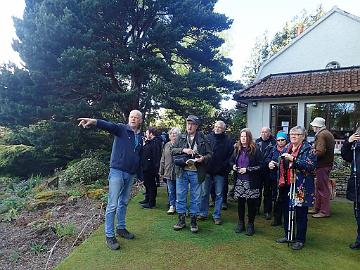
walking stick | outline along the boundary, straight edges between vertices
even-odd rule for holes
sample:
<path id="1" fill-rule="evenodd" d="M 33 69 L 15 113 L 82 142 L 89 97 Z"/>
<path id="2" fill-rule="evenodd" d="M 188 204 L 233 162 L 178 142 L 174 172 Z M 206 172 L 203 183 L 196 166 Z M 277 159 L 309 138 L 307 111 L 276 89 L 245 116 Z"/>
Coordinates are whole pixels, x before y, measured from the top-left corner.
<path id="1" fill-rule="evenodd" d="M 355 212 L 355 216 L 357 219 L 358 215 L 358 193 L 357 176 L 357 172 L 356 155 L 356 149 L 358 142 L 356 141 L 355 140 L 352 146 L 353 156 L 353 170 L 354 174 L 355 190 L 355 204 L 354 208 Z"/>
<path id="2" fill-rule="evenodd" d="M 288 241 L 288 245 L 290 245 L 291 242 L 293 242 L 294 229 L 294 225 L 295 207 L 295 203 L 296 185 L 295 176 L 295 172 L 294 169 L 290 180 L 289 203 L 289 208 L 288 227 L 288 233 L 287 237 Z"/>

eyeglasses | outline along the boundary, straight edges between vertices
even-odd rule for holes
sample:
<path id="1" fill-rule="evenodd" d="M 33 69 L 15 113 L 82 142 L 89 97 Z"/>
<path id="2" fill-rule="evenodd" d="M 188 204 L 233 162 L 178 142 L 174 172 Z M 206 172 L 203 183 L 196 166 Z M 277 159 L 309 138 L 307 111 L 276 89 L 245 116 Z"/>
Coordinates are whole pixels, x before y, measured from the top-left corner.
<path id="1" fill-rule="evenodd" d="M 290 136 L 300 136 L 304 134 L 298 133 L 290 133 Z"/>
<path id="2" fill-rule="evenodd" d="M 277 139 L 278 143 L 279 142 L 287 141 L 285 139 Z"/>

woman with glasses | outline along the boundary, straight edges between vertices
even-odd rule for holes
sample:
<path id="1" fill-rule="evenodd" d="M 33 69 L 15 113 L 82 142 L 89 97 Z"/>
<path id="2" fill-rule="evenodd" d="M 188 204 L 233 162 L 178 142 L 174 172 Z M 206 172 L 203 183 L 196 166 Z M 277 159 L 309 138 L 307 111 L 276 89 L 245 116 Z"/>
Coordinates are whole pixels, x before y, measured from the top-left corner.
<path id="1" fill-rule="evenodd" d="M 234 198 L 238 199 L 238 214 L 239 220 L 238 224 L 235 228 L 235 232 L 238 233 L 245 231 L 245 205 L 247 202 L 248 210 L 248 222 L 246 230 L 246 235 L 251 236 L 255 233 L 254 227 L 254 223 L 256 212 L 256 207 L 257 207 L 260 194 L 261 180 L 260 172 L 263 164 L 263 156 L 259 149 L 257 148 L 249 129 L 246 128 L 241 130 L 239 140 L 236 145 L 233 157 L 233 170 L 237 172 L 237 177 L 234 190 Z"/>
<path id="2" fill-rule="evenodd" d="M 265 159 L 265 163 L 270 170 L 270 178 L 272 190 L 273 199 L 274 203 L 274 220 L 271 224 L 271 226 L 278 226 L 282 225 L 282 220 L 284 213 L 284 206 L 287 202 L 287 189 L 283 186 L 278 186 L 279 172 L 279 168 L 280 156 L 286 151 L 286 147 L 288 139 L 287 134 L 283 131 L 279 131 L 276 136 L 276 144 L 271 150 L 269 154 Z"/>
<path id="3" fill-rule="evenodd" d="M 307 225 L 307 215 L 309 206 L 313 206 L 314 184 L 314 173 L 316 166 L 316 156 L 310 145 L 306 140 L 306 132 L 304 128 L 300 126 L 295 126 L 290 131 L 290 142 L 285 153 L 281 155 L 281 159 L 279 165 L 280 169 L 279 186 L 285 188 L 290 191 L 288 194 L 288 203 L 284 204 L 285 219 L 284 220 L 284 237 L 275 241 L 278 243 L 286 243 L 291 242 L 291 246 L 293 250 L 299 250 L 303 248 L 306 239 Z M 296 237 L 292 242 L 294 236 Z"/>

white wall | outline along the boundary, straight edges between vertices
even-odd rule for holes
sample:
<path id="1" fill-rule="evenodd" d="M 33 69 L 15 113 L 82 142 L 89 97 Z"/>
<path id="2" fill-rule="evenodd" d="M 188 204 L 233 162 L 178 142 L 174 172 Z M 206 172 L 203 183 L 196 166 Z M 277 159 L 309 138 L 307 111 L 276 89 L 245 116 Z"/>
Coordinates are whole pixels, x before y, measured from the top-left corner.
<path id="1" fill-rule="evenodd" d="M 294 103 L 299 105 L 298 106 L 297 125 L 304 126 L 305 116 L 305 103 L 328 102 L 337 102 L 356 101 L 360 101 L 360 95 L 336 95 L 332 96 L 323 96 L 303 97 L 287 98 L 267 99 L 257 100 L 257 106 L 253 106 L 250 100 L 248 104 L 247 117 L 247 123 L 248 128 L 252 131 L 254 138 L 258 138 L 260 136 L 260 132 L 261 128 L 265 126 L 270 127 L 270 113 L 271 105 L 275 104 Z"/>
<path id="2" fill-rule="evenodd" d="M 310 31 L 306 33 L 279 55 L 263 66 L 258 76 L 258 80 L 270 74 L 299 71 L 310 70 L 324 69 L 329 62 L 334 61 L 338 61 L 341 67 L 346 67 L 360 64 L 360 22 L 354 19 L 337 12 L 334 12 Z"/>

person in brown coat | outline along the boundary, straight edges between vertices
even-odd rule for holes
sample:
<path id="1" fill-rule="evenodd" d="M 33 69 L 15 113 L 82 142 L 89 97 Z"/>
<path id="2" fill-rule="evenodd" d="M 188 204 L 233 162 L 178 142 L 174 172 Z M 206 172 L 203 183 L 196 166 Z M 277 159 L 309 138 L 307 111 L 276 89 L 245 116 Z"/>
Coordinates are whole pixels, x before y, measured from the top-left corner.
<path id="1" fill-rule="evenodd" d="M 331 132 L 326 129 L 325 122 L 325 118 L 317 117 L 310 123 L 315 134 L 315 138 L 314 147 L 317 158 L 316 178 L 315 199 L 315 205 L 312 217 L 315 218 L 322 218 L 330 216 L 330 198 L 331 194 L 329 186 L 329 175 L 333 165 L 334 157 L 334 153 L 335 141 L 334 137 Z"/>

